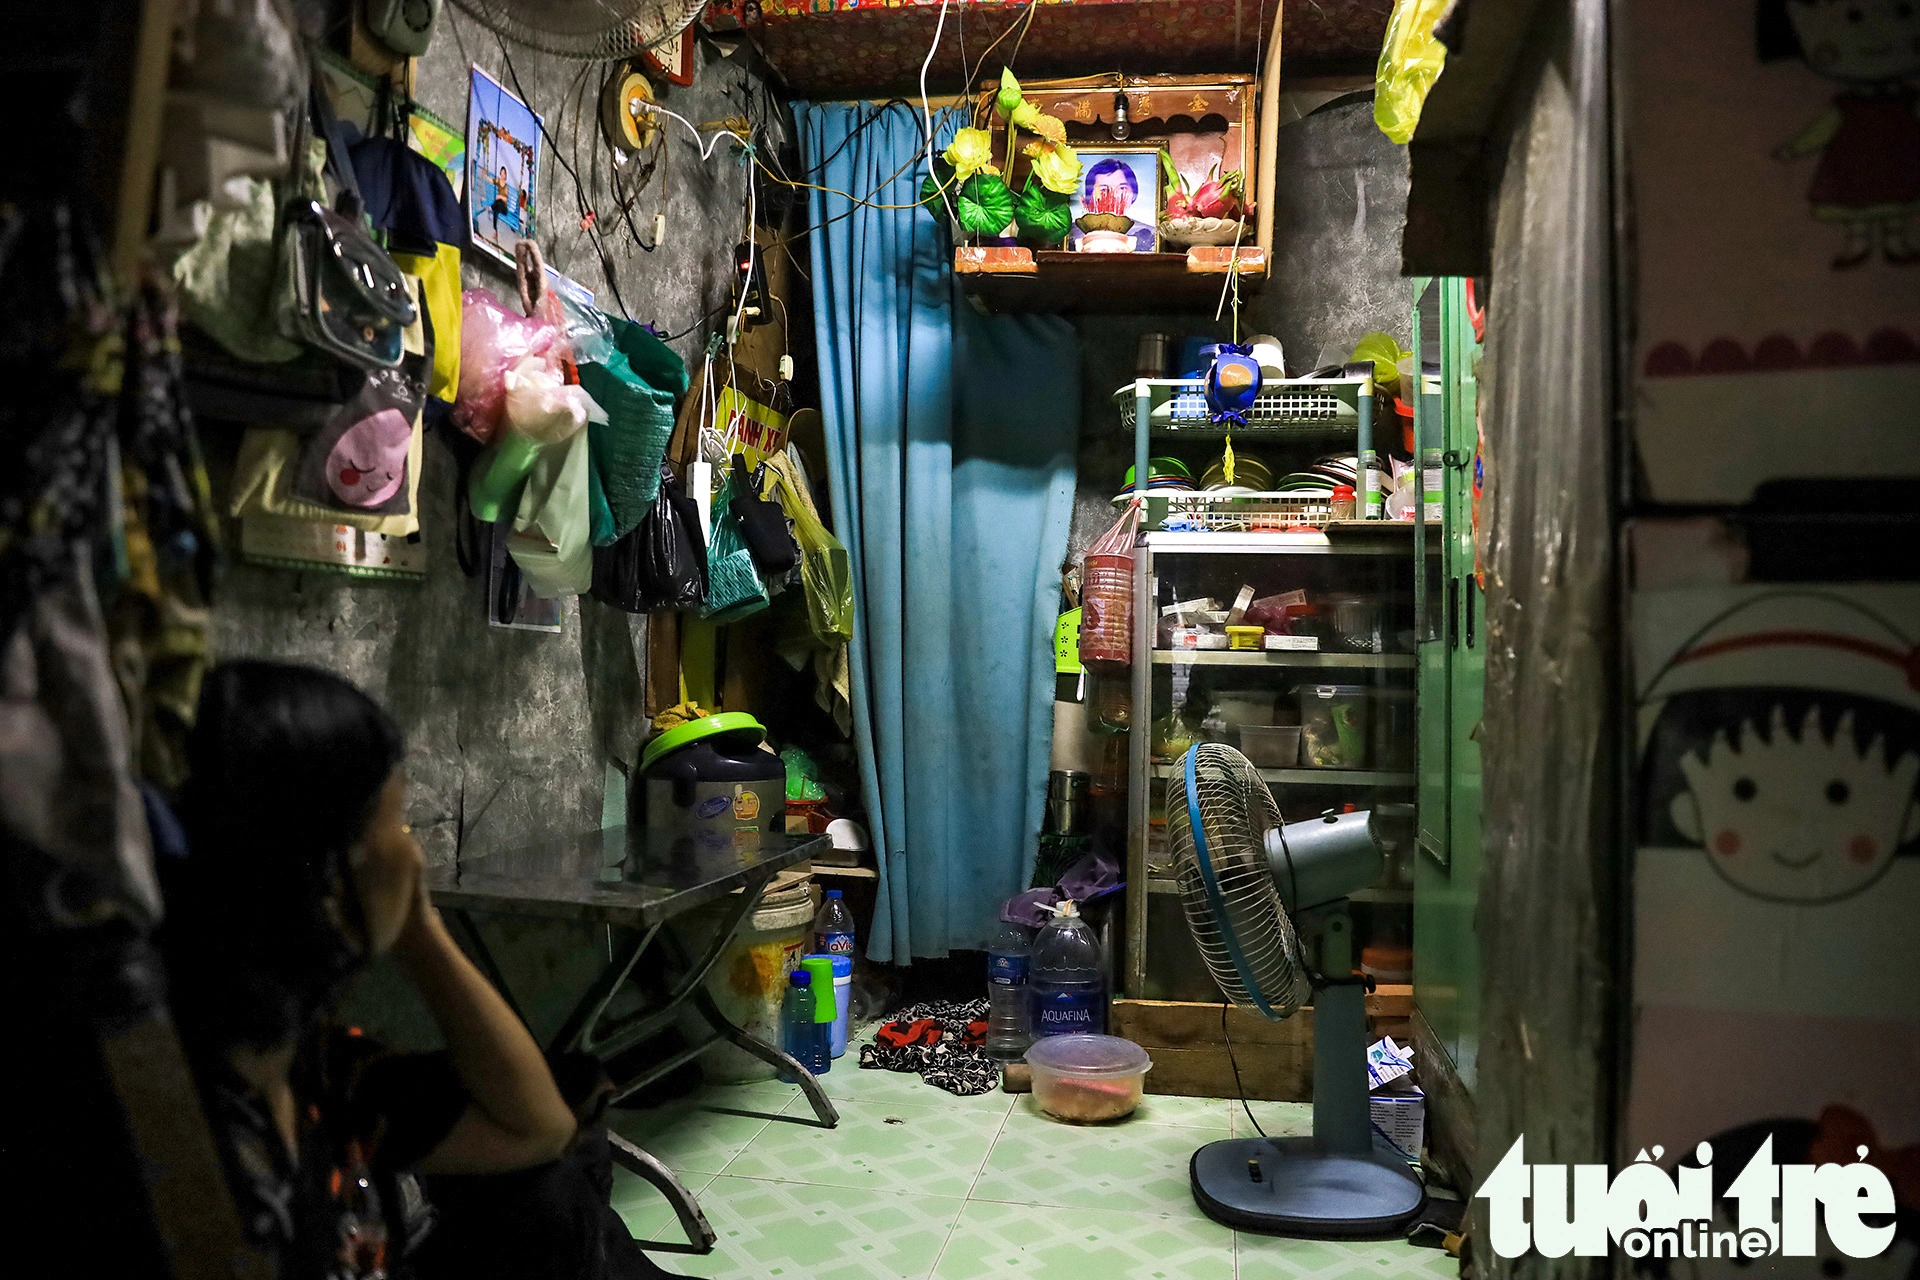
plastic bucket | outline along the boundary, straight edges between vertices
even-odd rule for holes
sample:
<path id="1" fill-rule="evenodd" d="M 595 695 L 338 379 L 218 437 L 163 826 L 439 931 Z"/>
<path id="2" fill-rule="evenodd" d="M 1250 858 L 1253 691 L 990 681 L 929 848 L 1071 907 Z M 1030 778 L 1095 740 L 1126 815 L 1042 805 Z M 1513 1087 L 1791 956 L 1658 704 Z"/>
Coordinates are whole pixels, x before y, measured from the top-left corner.
<path id="1" fill-rule="evenodd" d="M 723 1014 L 749 1034 L 775 1047 L 781 1044 L 780 1009 L 789 974 L 808 949 L 811 925 L 816 909 L 811 878 L 775 884 L 749 916 L 707 976 L 704 984 Z M 730 1044 L 722 1042 L 708 1049 L 700 1058 L 704 1078 L 715 1083 L 742 1083 L 776 1078 L 776 1068 Z M 723 899 L 688 915 L 685 929 L 689 948 L 696 955 L 704 952 L 733 902 Z M 687 1030 L 696 1034 L 705 1030 L 705 1022 L 693 1014 Z"/>

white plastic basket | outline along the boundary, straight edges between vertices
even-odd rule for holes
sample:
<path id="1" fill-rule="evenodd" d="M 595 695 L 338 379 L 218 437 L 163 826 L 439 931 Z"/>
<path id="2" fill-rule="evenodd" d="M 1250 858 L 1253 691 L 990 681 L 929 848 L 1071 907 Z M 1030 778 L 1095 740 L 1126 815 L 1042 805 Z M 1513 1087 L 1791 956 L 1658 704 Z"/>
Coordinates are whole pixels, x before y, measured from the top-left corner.
<path id="1" fill-rule="evenodd" d="M 1353 431 L 1358 427 L 1360 398 L 1372 395 L 1372 380 L 1366 377 L 1328 379 L 1296 379 L 1268 382 L 1257 396 L 1243 425 L 1232 429 L 1239 435 L 1327 434 Z M 1219 437 L 1226 429 L 1212 421 L 1206 404 L 1204 379 L 1174 380 L 1147 380 L 1150 396 L 1150 429 L 1157 434 L 1189 434 L 1199 437 Z M 1112 393 L 1123 432 L 1133 433 L 1138 412 L 1136 383 L 1129 382 Z"/>
<path id="2" fill-rule="evenodd" d="M 1330 494 L 1268 492 L 1247 494 L 1165 491 L 1148 493 L 1144 504 L 1143 527 L 1150 531 L 1229 533 L 1283 532 L 1303 528 L 1324 529 L 1332 522 Z M 1129 490 L 1112 499 L 1117 510 L 1134 496 Z"/>

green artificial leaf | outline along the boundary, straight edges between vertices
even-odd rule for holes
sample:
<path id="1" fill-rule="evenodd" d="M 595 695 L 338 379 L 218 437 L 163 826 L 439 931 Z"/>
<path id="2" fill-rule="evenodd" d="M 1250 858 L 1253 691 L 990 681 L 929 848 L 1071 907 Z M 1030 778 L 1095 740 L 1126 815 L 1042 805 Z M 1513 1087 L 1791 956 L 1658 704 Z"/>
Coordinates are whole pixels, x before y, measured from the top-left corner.
<path id="1" fill-rule="evenodd" d="M 942 156 L 936 156 L 933 160 L 933 174 L 923 181 L 920 190 L 920 204 L 937 217 L 945 217 L 948 203 L 954 198 L 955 169 Z"/>
<path id="2" fill-rule="evenodd" d="M 1023 153 L 1032 159 L 1032 175 L 1051 191 L 1063 194 L 1071 194 L 1077 185 L 1082 171 L 1082 165 L 1075 151 L 1064 143 L 1042 140 L 1025 146 Z"/>
<path id="3" fill-rule="evenodd" d="M 976 174 L 961 183 L 956 204 L 958 221 L 964 230 L 973 235 L 998 235 L 1014 220 L 1014 198 L 1004 180 L 996 175 Z"/>
<path id="4" fill-rule="evenodd" d="M 1044 247 L 1053 246 L 1063 242 L 1071 226 L 1071 197 L 1067 194 L 1051 190 L 1030 175 L 1025 187 L 1015 199 L 1015 220 L 1024 241 Z"/>
<path id="5" fill-rule="evenodd" d="M 1009 69 L 1003 67 L 1000 85 L 996 100 L 996 109 L 1002 117 L 1011 119 L 1014 113 L 1024 102 L 1024 95 L 1021 86 Z"/>

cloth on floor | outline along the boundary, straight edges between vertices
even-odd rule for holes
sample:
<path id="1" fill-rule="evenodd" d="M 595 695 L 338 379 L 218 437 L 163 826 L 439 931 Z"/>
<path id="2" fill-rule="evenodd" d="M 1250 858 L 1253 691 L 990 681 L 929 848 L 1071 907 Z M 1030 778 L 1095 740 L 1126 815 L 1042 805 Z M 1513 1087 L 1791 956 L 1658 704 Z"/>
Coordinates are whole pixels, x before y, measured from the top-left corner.
<path id="1" fill-rule="evenodd" d="M 998 1067 L 986 1056 L 983 1046 L 986 1032 L 987 1000 L 981 999 L 966 1002 L 930 1001 L 903 1008 L 877 1030 L 875 1043 L 861 1047 L 859 1066 L 863 1070 L 879 1069 L 919 1074 L 929 1084 L 961 1097 L 988 1093 L 998 1085 Z"/>
<path id="2" fill-rule="evenodd" d="M 1057 885 L 1027 890 L 1008 899 L 1001 908 L 1001 920 L 1034 928 L 1042 927 L 1055 917 L 1048 908 L 1066 900 L 1084 903 L 1112 890 L 1122 882 L 1117 862 L 1108 854 L 1097 852 L 1086 855 L 1063 872 Z"/>

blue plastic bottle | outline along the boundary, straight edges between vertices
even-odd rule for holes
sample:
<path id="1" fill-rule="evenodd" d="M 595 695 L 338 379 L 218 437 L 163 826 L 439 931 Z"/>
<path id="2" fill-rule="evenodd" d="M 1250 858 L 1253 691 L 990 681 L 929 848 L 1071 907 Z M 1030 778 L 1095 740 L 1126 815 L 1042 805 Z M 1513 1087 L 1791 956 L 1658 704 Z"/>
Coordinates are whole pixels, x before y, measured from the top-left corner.
<path id="1" fill-rule="evenodd" d="M 812 974 L 804 969 L 797 969 L 789 976 L 789 986 L 781 1008 L 782 1049 L 815 1076 L 827 1073 L 831 1064 L 831 1022 L 822 1023 L 817 1020 L 817 1000 L 812 988 Z M 778 1078 L 788 1083 L 796 1083 L 797 1077 L 782 1071 Z"/>
<path id="2" fill-rule="evenodd" d="M 814 953 L 853 957 L 855 950 L 855 928 L 852 914 L 843 901 L 842 890 L 828 888 L 821 908 L 813 923 Z"/>
<path id="3" fill-rule="evenodd" d="M 1107 1027 L 1107 983 L 1098 942 L 1070 899 L 1056 908 L 1056 918 L 1043 927 L 1033 945 L 1029 976 L 1032 993 L 1032 1032 L 1036 1038 L 1066 1034 L 1105 1034 Z"/>
<path id="4" fill-rule="evenodd" d="M 1032 1041 L 1029 979 L 1031 946 L 1028 931 L 1024 926 L 1003 922 L 988 947 L 988 984 L 989 1016 L 984 1048 L 989 1057 L 1002 1062 L 1021 1058 Z"/>

